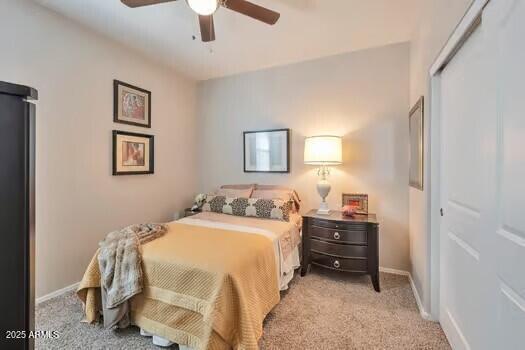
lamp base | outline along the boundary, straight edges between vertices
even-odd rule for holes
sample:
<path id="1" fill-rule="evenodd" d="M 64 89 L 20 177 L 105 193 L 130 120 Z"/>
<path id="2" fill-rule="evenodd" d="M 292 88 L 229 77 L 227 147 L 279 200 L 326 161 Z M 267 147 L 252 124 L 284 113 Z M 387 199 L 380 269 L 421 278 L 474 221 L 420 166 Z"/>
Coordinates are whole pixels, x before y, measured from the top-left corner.
<path id="1" fill-rule="evenodd" d="M 330 184 L 326 179 L 326 170 L 323 170 L 322 175 L 322 179 L 318 181 L 317 186 L 317 190 L 322 199 L 322 201 L 319 208 L 317 212 L 317 214 L 322 215 L 329 215 L 330 213 L 326 199 L 331 189 L 331 185 Z"/>
<path id="2" fill-rule="evenodd" d="M 330 215 L 330 211 L 326 202 L 321 202 L 321 204 L 318 210 L 317 209 L 317 214 L 320 215 Z"/>

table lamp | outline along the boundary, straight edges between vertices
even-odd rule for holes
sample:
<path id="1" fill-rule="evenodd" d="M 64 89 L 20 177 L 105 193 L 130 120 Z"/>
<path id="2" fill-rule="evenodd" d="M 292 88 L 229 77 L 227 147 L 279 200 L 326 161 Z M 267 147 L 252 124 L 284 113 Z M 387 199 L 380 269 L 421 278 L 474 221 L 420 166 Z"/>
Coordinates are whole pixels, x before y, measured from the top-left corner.
<path id="1" fill-rule="evenodd" d="M 331 186 L 327 180 L 327 176 L 330 172 L 329 166 L 338 165 L 342 164 L 342 138 L 337 136 L 314 136 L 305 138 L 304 161 L 305 164 L 319 166 L 318 174 L 321 178 L 317 184 L 317 190 L 322 199 L 320 206 L 317 213 L 321 215 L 329 215 L 330 211 L 326 202 L 326 198 L 330 192 Z"/>

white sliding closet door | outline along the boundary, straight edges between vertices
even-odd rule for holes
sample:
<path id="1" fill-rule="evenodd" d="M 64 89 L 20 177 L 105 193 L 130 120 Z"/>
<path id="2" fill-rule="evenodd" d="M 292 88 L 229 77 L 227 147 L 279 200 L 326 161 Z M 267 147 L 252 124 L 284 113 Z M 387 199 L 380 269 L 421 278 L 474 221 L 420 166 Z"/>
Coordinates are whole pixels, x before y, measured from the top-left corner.
<path id="1" fill-rule="evenodd" d="M 525 0 L 491 0 L 484 11 L 481 23 L 441 73 L 441 197 L 444 216 L 441 223 L 440 267 L 440 321 L 453 347 L 459 349 L 525 349 Z"/>

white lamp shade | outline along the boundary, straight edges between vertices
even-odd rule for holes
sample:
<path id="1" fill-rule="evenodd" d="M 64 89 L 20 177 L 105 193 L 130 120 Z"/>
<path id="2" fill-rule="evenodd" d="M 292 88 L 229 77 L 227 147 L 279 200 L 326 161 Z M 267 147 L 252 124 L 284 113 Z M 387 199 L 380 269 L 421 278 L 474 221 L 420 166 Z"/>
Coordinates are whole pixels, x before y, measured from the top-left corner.
<path id="1" fill-rule="evenodd" d="M 304 164 L 315 165 L 338 165 L 342 164 L 342 138 L 337 136 L 313 136 L 305 139 L 304 160 Z"/>

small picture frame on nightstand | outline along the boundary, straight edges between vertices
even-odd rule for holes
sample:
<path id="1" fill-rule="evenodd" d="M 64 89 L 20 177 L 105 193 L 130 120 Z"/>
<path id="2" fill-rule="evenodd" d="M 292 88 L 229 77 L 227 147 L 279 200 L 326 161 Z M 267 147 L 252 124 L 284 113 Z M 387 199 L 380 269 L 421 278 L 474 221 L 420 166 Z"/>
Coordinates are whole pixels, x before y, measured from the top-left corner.
<path id="1" fill-rule="evenodd" d="M 368 195 L 366 194 L 343 194 L 342 197 L 342 205 L 343 207 L 347 205 L 356 208 L 356 214 L 368 214 Z"/>

